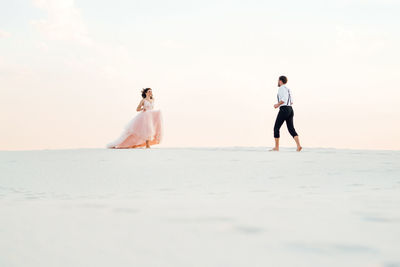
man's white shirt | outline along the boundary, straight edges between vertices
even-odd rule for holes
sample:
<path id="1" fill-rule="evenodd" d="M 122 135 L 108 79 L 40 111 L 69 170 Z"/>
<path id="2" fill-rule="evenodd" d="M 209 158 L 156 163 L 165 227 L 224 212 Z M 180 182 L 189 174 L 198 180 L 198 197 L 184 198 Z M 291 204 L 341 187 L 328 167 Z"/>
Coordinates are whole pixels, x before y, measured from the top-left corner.
<path id="1" fill-rule="evenodd" d="M 290 89 L 288 88 L 284 85 L 283 85 L 279 87 L 278 92 L 278 102 L 283 101 L 284 103 L 280 106 L 291 106 L 293 102 L 293 97 Z"/>

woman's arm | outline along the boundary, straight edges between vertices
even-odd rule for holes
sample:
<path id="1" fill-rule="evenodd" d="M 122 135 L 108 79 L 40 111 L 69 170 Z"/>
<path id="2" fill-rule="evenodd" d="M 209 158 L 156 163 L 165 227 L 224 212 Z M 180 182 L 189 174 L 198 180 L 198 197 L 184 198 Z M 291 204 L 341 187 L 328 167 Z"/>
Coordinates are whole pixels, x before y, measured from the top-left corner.
<path id="1" fill-rule="evenodd" d="M 144 99 L 142 99 L 139 104 L 137 108 L 137 112 L 139 112 L 145 109 L 143 107 Z"/>

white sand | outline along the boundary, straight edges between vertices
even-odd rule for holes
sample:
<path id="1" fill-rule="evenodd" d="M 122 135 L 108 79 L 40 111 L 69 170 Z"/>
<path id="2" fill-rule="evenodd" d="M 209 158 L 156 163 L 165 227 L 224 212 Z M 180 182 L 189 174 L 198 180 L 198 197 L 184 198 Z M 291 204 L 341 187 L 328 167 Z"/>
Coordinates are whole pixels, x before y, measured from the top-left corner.
<path id="1" fill-rule="evenodd" d="M 149 150 L 108 150 L 102 149 L 82 150 L 9 152 L 0 152 L 0 267 L 81 267 L 124 266 L 219 267 L 287 267 L 311 266 L 358 267 L 400 267 L 400 152 L 388 151 L 360 151 L 324 149 L 307 150 L 301 153 L 288 151 L 268 152 L 261 148 L 203 149 L 155 149 Z"/>

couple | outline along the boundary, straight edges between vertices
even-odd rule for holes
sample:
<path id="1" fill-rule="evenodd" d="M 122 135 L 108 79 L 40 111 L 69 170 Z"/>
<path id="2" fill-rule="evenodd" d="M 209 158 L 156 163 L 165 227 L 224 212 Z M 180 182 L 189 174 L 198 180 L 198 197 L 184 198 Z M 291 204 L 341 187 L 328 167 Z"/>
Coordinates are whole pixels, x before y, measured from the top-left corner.
<path id="1" fill-rule="evenodd" d="M 159 144 L 162 136 L 162 121 L 161 112 L 158 110 L 153 110 L 154 104 L 154 100 L 151 88 L 146 88 L 142 90 L 142 99 L 137 108 L 137 111 L 141 113 L 131 120 L 126 127 L 122 135 L 115 141 L 107 146 L 109 148 L 136 148 L 143 147 L 150 148 L 150 145 Z M 293 101 L 290 89 L 286 87 L 287 79 L 285 76 L 280 76 L 278 82 L 279 89 L 278 92 L 278 103 L 274 105 L 275 109 L 279 107 L 280 110 L 276 119 L 274 129 L 275 146 L 271 151 L 279 151 L 280 128 L 285 121 L 290 134 L 291 134 L 295 141 L 297 146 L 297 152 L 302 150 L 299 139 L 293 124 L 293 119 L 294 113 L 292 107 Z"/>

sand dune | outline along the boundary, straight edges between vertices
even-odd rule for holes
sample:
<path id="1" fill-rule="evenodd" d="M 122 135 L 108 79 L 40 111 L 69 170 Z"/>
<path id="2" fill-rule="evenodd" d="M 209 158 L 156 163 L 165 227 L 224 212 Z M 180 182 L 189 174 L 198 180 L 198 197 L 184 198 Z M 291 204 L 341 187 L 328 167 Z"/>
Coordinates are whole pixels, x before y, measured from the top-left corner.
<path id="1" fill-rule="evenodd" d="M 400 267 L 400 151 L 369 151 L 322 149 L 310 149 L 300 153 L 287 149 L 277 153 L 261 148 L 155 149 L 117 150 L 95 149 L 39 151 L 0 152 L 0 267 L 84 267 L 120 266 L 227 267 L 303 266 Z"/>

